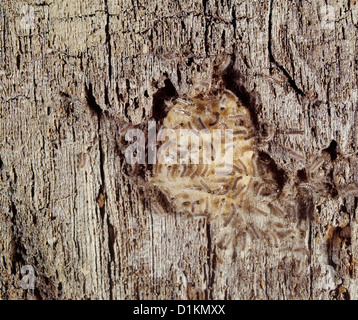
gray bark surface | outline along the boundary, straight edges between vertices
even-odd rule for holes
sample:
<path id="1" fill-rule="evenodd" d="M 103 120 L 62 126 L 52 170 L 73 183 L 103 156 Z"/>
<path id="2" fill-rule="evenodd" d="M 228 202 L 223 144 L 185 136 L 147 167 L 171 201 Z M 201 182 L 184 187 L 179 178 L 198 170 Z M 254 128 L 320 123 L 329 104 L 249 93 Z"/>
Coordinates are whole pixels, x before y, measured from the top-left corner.
<path id="1" fill-rule="evenodd" d="M 357 160 L 358 120 L 357 68 L 358 8 L 356 1 L 335 1 L 327 7 L 325 1 L 302 2 L 281 0 L 247 1 L 224 0 L 136 1 L 111 0 L 95 1 L 46 0 L 25 2 L 4 0 L 0 6 L 0 299 L 357 299 L 357 220 L 358 194 L 339 191 L 358 182 Z M 238 71 L 245 76 L 247 89 L 260 95 L 262 107 L 258 112 L 258 120 L 272 125 L 278 132 L 298 128 L 305 133 L 298 135 L 277 134 L 264 148 L 279 166 L 289 173 L 304 169 L 323 151 L 336 143 L 335 158 L 328 178 L 338 191 L 337 195 L 317 197 L 314 206 L 315 218 L 307 224 L 306 244 L 309 252 L 302 257 L 303 267 L 297 271 L 294 259 L 269 252 L 260 255 L 255 247 L 234 259 L 216 254 L 210 228 L 205 220 L 169 214 L 157 215 L 151 209 L 152 198 L 143 186 L 143 181 L 127 174 L 124 158 L 118 143 L 120 129 L 124 121 L 138 125 L 152 117 L 153 96 L 170 81 L 180 96 L 190 91 L 194 82 L 209 77 L 216 57 L 230 55 Z M 21 267 L 33 266 L 36 278 L 35 289 L 23 289 Z M 291 158 L 284 147 L 306 155 L 307 162 Z M 334 268 L 334 280 L 326 273 Z"/>

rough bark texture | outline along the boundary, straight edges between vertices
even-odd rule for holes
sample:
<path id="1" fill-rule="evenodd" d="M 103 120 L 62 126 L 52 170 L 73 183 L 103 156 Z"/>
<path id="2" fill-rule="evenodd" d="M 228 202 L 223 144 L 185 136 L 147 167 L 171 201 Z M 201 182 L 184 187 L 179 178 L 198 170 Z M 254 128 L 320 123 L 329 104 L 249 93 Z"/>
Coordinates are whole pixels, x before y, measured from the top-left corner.
<path id="1" fill-rule="evenodd" d="M 326 1 L 247 0 L 153 1 L 96 0 L 92 1 L 19 1 L 3 0 L 0 5 L 0 272 L 0 298 L 5 299 L 332 299 L 357 299 L 357 193 L 342 194 L 338 188 L 358 182 L 357 157 L 357 67 L 358 9 L 356 1 L 335 1 L 326 8 Z M 294 262 L 275 255 L 255 253 L 255 248 L 235 259 L 217 257 L 207 222 L 203 219 L 192 219 L 178 215 L 157 215 L 150 208 L 151 199 L 126 172 L 123 155 L 117 147 L 118 133 L 123 119 L 138 125 L 152 117 L 152 104 L 175 89 L 179 95 L 189 92 L 194 81 L 209 77 L 215 57 L 230 54 L 237 68 L 245 77 L 248 90 L 253 90 L 261 97 L 262 109 L 257 111 L 258 120 L 272 125 L 279 131 L 297 127 L 305 133 L 300 135 L 278 135 L 266 145 L 266 151 L 286 172 L 295 172 L 309 166 L 308 162 L 292 159 L 281 151 L 284 146 L 313 158 L 327 148 L 332 157 L 331 183 L 337 191 L 330 197 L 318 198 L 314 206 L 315 218 L 308 225 L 306 242 L 308 250 L 304 269 L 297 275 L 294 269 Z M 23 289 L 20 282 L 23 265 L 33 266 L 36 274 L 35 289 Z M 335 275 L 332 286 L 325 286 L 327 266 L 332 266 Z"/>

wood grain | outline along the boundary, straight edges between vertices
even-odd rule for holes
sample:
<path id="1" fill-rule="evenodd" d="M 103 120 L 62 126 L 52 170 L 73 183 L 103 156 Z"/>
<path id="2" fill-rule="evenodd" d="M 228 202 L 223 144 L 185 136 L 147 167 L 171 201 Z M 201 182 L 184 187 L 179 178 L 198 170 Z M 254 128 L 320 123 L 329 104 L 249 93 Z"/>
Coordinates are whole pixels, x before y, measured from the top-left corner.
<path id="1" fill-rule="evenodd" d="M 358 181 L 357 160 L 357 34 L 358 6 L 351 1 L 333 1 L 329 12 L 325 1 L 301 2 L 279 0 L 257 1 L 180 0 L 130 1 L 112 0 L 79 2 L 54 0 L 24 2 L 5 0 L 0 3 L 0 296 L 4 299 L 339 299 L 357 299 L 357 194 L 340 192 Z M 151 196 L 142 180 L 128 175 L 119 140 L 119 131 L 127 123 L 138 125 L 150 119 L 165 99 L 176 94 L 181 96 L 193 89 L 193 83 L 208 79 L 217 57 L 229 55 L 244 78 L 247 90 L 255 92 L 261 100 L 260 109 L 256 110 L 258 124 L 268 124 L 274 133 L 263 149 L 286 174 L 303 176 L 325 149 L 336 158 L 323 171 L 325 181 L 331 185 L 330 195 L 318 193 L 314 205 L 315 217 L 308 225 L 305 239 L 308 251 L 300 266 L 289 256 L 282 260 L 275 252 L 262 252 L 259 245 L 246 252 L 227 252 L 227 256 L 218 256 L 211 234 L 211 226 L 203 219 L 189 219 L 179 215 L 158 215 L 150 210 Z M 25 290 L 20 286 L 21 268 L 26 264 L 34 267 L 36 274 L 35 290 Z M 335 275 L 334 288 L 329 290 L 322 286 L 328 265 L 333 266 Z M 295 129 L 304 134 L 280 134 Z M 301 160 L 286 150 L 305 156 Z M 338 145 L 329 149 L 333 141 Z"/>

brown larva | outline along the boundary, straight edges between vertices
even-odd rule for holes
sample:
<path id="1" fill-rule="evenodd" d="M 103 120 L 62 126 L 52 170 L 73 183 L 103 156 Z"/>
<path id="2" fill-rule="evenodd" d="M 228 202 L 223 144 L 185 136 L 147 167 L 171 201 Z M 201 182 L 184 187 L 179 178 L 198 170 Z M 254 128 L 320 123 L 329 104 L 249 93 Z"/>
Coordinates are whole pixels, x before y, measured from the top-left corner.
<path id="1" fill-rule="evenodd" d="M 283 132 L 284 134 L 295 135 L 300 135 L 304 134 L 304 131 L 303 130 L 295 129 L 288 129 Z"/>
<path id="2" fill-rule="evenodd" d="M 220 118 L 220 114 L 219 112 L 215 112 L 215 120 L 213 122 L 209 123 L 209 126 L 214 126 L 218 123 Z"/>
<path id="3" fill-rule="evenodd" d="M 285 217 L 283 216 L 285 215 L 283 210 L 277 206 L 272 203 L 269 203 L 268 206 L 271 210 L 271 214 L 275 215 L 281 218 L 281 217 Z"/>
<path id="4" fill-rule="evenodd" d="M 268 213 L 256 207 L 252 207 L 252 209 L 261 214 L 264 216 L 267 216 L 268 214 Z"/>
<path id="5" fill-rule="evenodd" d="M 273 127 L 272 125 L 264 124 L 262 127 L 262 131 L 263 131 L 261 135 L 261 140 L 266 142 L 271 140 L 273 137 L 275 132 Z"/>
<path id="6" fill-rule="evenodd" d="M 232 194 L 232 199 L 236 200 L 235 199 L 237 198 L 239 194 L 241 194 L 243 190 L 247 187 L 246 185 L 242 185 L 234 194 L 233 196 Z"/>
<path id="7" fill-rule="evenodd" d="M 257 135 L 255 134 L 257 133 L 253 132 L 251 133 L 245 137 L 244 136 L 244 140 L 249 140 L 255 137 Z"/>
<path id="8" fill-rule="evenodd" d="M 228 225 L 235 215 L 237 210 L 236 211 L 236 207 L 234 203 L 231 203 L 231 212 L 228 217 L 224 219 L 224 223 L 223 226 L 226 227 Z"/>
<path id="9" fill-rule="evenodd" d="M 165 213 L 165 212 L 162 206 L 157 203 L 158 202 L 153 202 L 151 205 L 152 208 L 155 213 L 160 215 L 164 215 Z"/>
<path id="10" fill-rule="evenodd" d="M 358 186 L 356 185 L 350 185 L 344 188 L 342 193 L 344 196 L 353 195 L 358 195 Z"/>
<path id="11" fill-rule="evenodd" d="M 241 178 L 242 180 L 242 176 L 237 177 L 234 181 L 232 186 L 232 190 L 236 190 L 237 188 L 238 183 Z"/>
<path id="12" fill-rule="evenodd" d="M 297 152 L 292 150 L 288 150 L 288 154 L 292 157 L 299 160 L 304 161 L 306 160 L 305 156 L 304 156 L 301 154 Z"/>
<path id="13" fill-rule="evenodd" d="M 209 167 L 207 166 L 209 165 L 205 164 L 201 166 L 205 169 L 203 170 L 202 171 L 200 175 L 201 177 L 205 177 Z"/>
<path id="14" fill-rule="evenodd" d="M 197 174 L 199 170 L 199 165 L 196 165 L 196 168 L 190 176 L 191 179 L 193 179 Z"/>
<path id="15" fill-rule="evenodd" d="M 205 133 L 209 133 L 210 132 L 207 128 L 203 122 L 200 117 L 196 118 L 198 119 L 198 122 L 200 126 L 201 131 L 202 130 L 204 130 Z"/>

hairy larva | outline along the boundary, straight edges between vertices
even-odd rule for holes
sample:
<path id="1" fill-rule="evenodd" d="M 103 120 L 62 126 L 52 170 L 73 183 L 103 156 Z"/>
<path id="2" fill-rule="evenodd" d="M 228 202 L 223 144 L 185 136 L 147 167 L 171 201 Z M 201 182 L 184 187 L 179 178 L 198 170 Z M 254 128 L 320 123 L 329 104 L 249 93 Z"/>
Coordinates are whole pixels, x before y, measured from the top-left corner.
<path id="1" fill-rule="evenodd" d="M 280 229 L 284 228 L 284 226 L 281 222 L 280 222 L 273 223 L 273 226 L 279 228 Z"/>
<path id="2" fill-rule="evenodd" d="M 250 189 L 252 184 L 253 179 L 252 175 L 250 178 L 247 186 L 246 191 Z"/>
<path id="3" fill-rule="evenodd" d="M 258 186 L 257 190 L 256 195 L 259 196 L 261 191 L 265 184 L 264 183 L 260 183 Z"/>
<path id="4" fill-rule="evenodd" d="M 198 119 L 198 121 L 201 131 L 202 129 L 205 133 L 209 133 L 210 132 L 203 122 L 201 118 L 200 117 L 196 118 Z"/>
<path id="5" fill-rule="evenodd" d="M 184 177 L 186 174 L 188 170 L 188 165 L 183 164 L 183 166 L 182 164 L 183 169 L 180 175 L 180 177 Z"/>
<path id="6" fill-rule="evenodd" d="M 174 172 L 174 168 L 172 166 L 168 166 L 167 171 L 167 176 L 169 181 L 171 181 L 173 178 L 174 174 L 173 170 Z"/>
<path id="7" fill-rule="evenodd" d="M 234 148 L 234 145 L 232 144 L 228 144 L 225 148 L 225 153 L 228 151 L 233 152 Z"/>
<path id="8" fill-rule="evenodd" d="M 218 209 L 209 219 L 210 222 L 219 218 L 220 218 L 221 215 L 226 201 L 224 200 L 226 199 L 221 199 L 221 201 L 219 203 L 219 207 Z"/>
<path id="9" fill-rule="evenodd" d="M 230 235 L 230 236 L 226 238 L 222 238 L 218 243 L 217 245 L 219 249 L 221 249 L 225 248 L 234 240 L 235 236 L 236 235 Z"/>
<path id="10" fill-rule="evenodd" d="M 211 189 L 207 186 L 205 182 L 201 180 L 200 183 L 203 187 L 207 193 L 212 193 Z"/>
<path id="11" fill-rule="evenodd" d="M 262 136 L 261 134 L 261 139 L 264 141 L 270 141 L 273 137 L 275 132 L 273 126 L 271 125 L 266 124 L 262 126 L 263 132 Z"/>
<path id="12" fill-rule="evenodd" d="M 243 170 L 238 167 L 239 166 L 233 165 L 233 169 L 235 170 L 240 174 L 244 173 L 243 172 Z"/>
<path id="13" fill-rule="evenodd" d="M 248 140 L 253 138 L 256 137 L 256 134 L 257 133 L 253 132 L 251 133 L 245 137 L 244 136 L 244 140 Z"/>
<path id="14" fill-rule="evenodd" d="M 176 112 L 184 114 L 190 117 L 192 115 L 187 111 L 182 109 L 178 109 L 177 111 L 176 109 Z"/>
<path id="15" fill-rule="evenodd" d="M 231 176 L 235 175 L 235 172 L 229 169 L 229 170 L 224 168 L 220 169 L 222 170 L 216 169 L 215 174 L 225 176 Z"/>
<path id="16" fill-rule="evenodd" d="M 215 115 L 215 119 L 214 121 L 209 123 L 209 126 L 215 126 L 219 121 L 220 117 L 220 113 L 218 112 L 216 112 Z"/>
<path id="17" fill-rule="evenodd" d="M 287 205 L 287 209 L 294 222 L 298 221 L 298 214 L 296 204 L 292 202 L 291 202 Z"/>
<path id="18" fill-rule="evenodd" d="M 263 216 L 267 216 L 268 214 L 268 213 L 256 207 L 252 207 L 253 209 L 254 210 L 258 213 L 262 214 Z"/>
<path id="19" fill-rule="evenodd" d="M 294 234 L 294 230 L 288 229 L 289 230 L 285 230 L 281 231 L 281 230 L 276 232 L 277 236 L 282 239 L 287 238 L 287 237 L 292 235 Z"/>
<path id="20" fill-rule="evenodd" d="M 153 210 L 156 214 L 163 215 L 165 214 L 165 212 L 163 208 L 156 202 L 153 202 L 151 206 Z"/>
<path id="21" fill-rule="evenodd" d="M 201 177 L 205 177 L 209 167 L 207 166 L 209 165 L 205 164 L 203 166 L 204 170 L 202 171 L 200 175 Z"/>
<path id="22" fill-rule="evenodd" d="M 283 210 L 277 206 L 271 203 L 269 203 L 268 206 L 271 210 L 271 213 L 275 215 L 280 217 L 284 217 L 285 215 Z"/>
<path id="23" fill-rule="evenodd" d="M 241 186 L 238 190 L 238 192 L 237 190 L 233 196 L 232 194 L 232 199 L 236 199 L 241 192 L 246 188 L 246 185 Z"/>
<path id="24" fill-rule="evenodd" d="M 242 176 L 240 176 L 236 178 L 233 183 L 232 189 L 233 191 L 236 190 L 239 180 L 242 179 Z"/>
<path id="25" fill-rule="evenodd" d="M 277 236 L 274 232 L 270 231 L 266 231 L 266 235 L 267 233 L 273 241 L 274 246 L 277 247 L 279 246 L 279 241 Z"/>
<path id="26" fill-rule="evenodd" d="M 243 169 L 244 171 L 246 176 L 248 176 L 249 175 L 248 170 L 244 163 L 239 159 L 237 159 L 238 162 Z"/>
<path id="27" fill-rule="evenodd" d="M 81 162 L 79 166 L 80 169 L 83 169 L 85 167 L 86 163 L 86 154 L 82 154 L 81 161 Z"/>
<path id="28" fill-rule="evenodd" d="M 231 62 L 231 57 L 232 56 L 228 55 L 227 56 L 223 58 L 222 62 L 217 66 L 217 71 L 220 73 L 224 72 L 227 69 Z M 229 91 L 228 89 L 227 91 Z"/>
<path id="29" fill-rule="evenodd" d="M 310 191 L 311 192 L 313 192 L 315 190 L 315 186 L 311 183 L 301 183 L 299 186 L 299 188 L 303 188 Z"/>
<path id="30" fill-rule="evenodd" d="M 169 60 L 171 60 L 175 58 L 176 56 L 176 54 L 174 53 L 164 53 L 161 55 L 164 59 Z"/>
<path id="31" fill-rule="evenodd" d="M 171 139 L 169 140 L 162 145 L 161 148 L 164 152 L 165 151 L 172 145 L 176 142 L 176 139 Z"/>
<path id="32" fill-rule="evenodd" d="M 224 219 L 223 227 L 226 227 L 232 219 L 236 213 L 236 208 L 235 204 L 231 203 L 231 212 L 228 217 Z"/>
<path id="33" fill-rule="evenodd" d="M 234 133 L 232 134 L 237 135 L 247 135 L 247 131 L 243 130 L 236 130 L 232 132 Z"/>
<path id="34" fill-rule="evenodd" d="M 295 135 L 300 135 L 304 134 L 304 131 L 303 130 L 295 129 L 288 129 L 283 131 L 284 134 Z"/>
<path id="35" fill-rule="evenodd" d="M 176 102 L 183 105 L 184 106 L 193 106 L 193 105 L 192 101 L 183 99 L 182 98 L 178 98 L 177 97 Z M 187 110 L 182 110 L 185 112 L 183 113 L 187 113 L 190 117 L 190 113 Z"/>
<path id="36" fill-rule="evenodd" d="M 188 187 L 183 189 L 185 190 L 183 191 L 190 191 L 188 192 L 197 191 L 202 191 L 202 188 L 198 187 Z"/>
<path id="37" fill-rule="evenodd" d="M 305 156 L 302 156 L 304 155 L 298 153 L 298 152 L 292 150 L 288 150 L 288 154 L 292 157 L 302 161 L 305 161 L 306 160 Z"/>
<path id="38" fill-rule="evenodd" d="M 197 174 L 199 170 L 199 166 L 197 165 L 196 164 L 196 168 L 190 176 L 191 179 L 195 179 L 194 178 Z"/>
<path id="39" fill-rule="evenodd" d="M 229 129 L 229 126 L 225 123 L 222 122 L 216 125 L 216 129 Z"/>
<path id="40" fill-rule="evenodd" d="M 213 180 L 213 183 L 223 184 L 224 185 L 228 184 L 230 182 L 230 178 L 220 178 Z"/>
<path id="41" fill-rule="evenodd" d="M 157 138 L 159 141 L 163 141 L 163 138 L 165 138 L 167 128 L 166 127 L 162 127 L 159 131 L 157 137 Z"/>
<path id="42" fill-rule="evenodd" d="M 357 194 L 358 196 L 358 187 L 355 185 L 351 185 L 343 189 L 343 193 L 345 196 L 353 194 Z"/>
<path id="43" fill-rule="evenodd" d="M 241 152 L 241 156 L 246 152 L 250 152 L 250 151 L 254 152 L 255 150 L 256 149 L 250 146 L 246 146 L 242 148 Z"/>
<path id="44" fill-rule="evenodd" d="M 249 233 L 252 239 L 253 240 L 260 239 L 261 237 L 260 233 L 255 226 L 256 225 L 250 224 L 248 228 Z"/>
<path id="45" fill-rule="evenodd" d="M 316 171 L 322 166 L 325 161 L 323 158 L 318 158 L 311 166 L 309 169 L 310 173 L 314 173 Z"/>
<path id="46" fill-rule="evenodd" d="M 126 125 L 122 128 L 119 130 L 119 132 L 121 135 L 125 133 L 130 129 L 134 127 L 133 126 L 132 124 L 128 124 Z"/>
<path id="47" fill-rule="evenodd" d="M 205 141 L 204 144 L 208 147 L 211 152 L 211 161 L 214 161 L 216 157 L 216 150 L 211 142 L 207 141 Z"/>
<path id="48" fill-rule="evenodd" d="M 299 248 L 295 248 L 294 247 L 293 252 L 302 252 L 307 253 L 308 250 L 306 248 L 300 247 Z"/>
<path id="49" fill-rule="evenodd" d="M 181 123 L 176 125 L 171 127 L 172 130 L 178 130 L 179 129 L 184 125 Z"/>
<path id="50" fill-rule="evenodd" d="M 224 195 L 228 193 L 230 188 L 230 186 L 224 186 L 226 187 L 221 186 L 215 190 L 214 190 L 211 192 L 217 195 Z"/>
<path id="51" fill-rule="evenodd" d="M 244 251 L 246 249 L 246 245 L 247 237 L 246 233 L 242 231 L 241 231 L 237 233 L 234 239 L 234 243 L 235 247 L 238 246 L 241 251 Z"/>
<path id="52" fill-rule="evenodd" d="M 135 163 L 132 167 L 132 170 L 130 174 L 133 176 L 138 172 L 139 165 L 137 164 L 139 163 Z"/>
<path id="53" fill-rule="evenodd" d="M 198 200 L 194 202 L 193 201 L 191 208 L 191 213 L 194 214 L 195 207 L 200 204 L 200 201 Z"/>
<path id="54" fill-rule="evenodd" d="M 192 133 L 193 132 L 196 136 L 200 137 L 200 132 L 199 132 L 193 128 L 193 127 L 190 121 L 188 122 L 187 123 L 188 127 Z"/>

